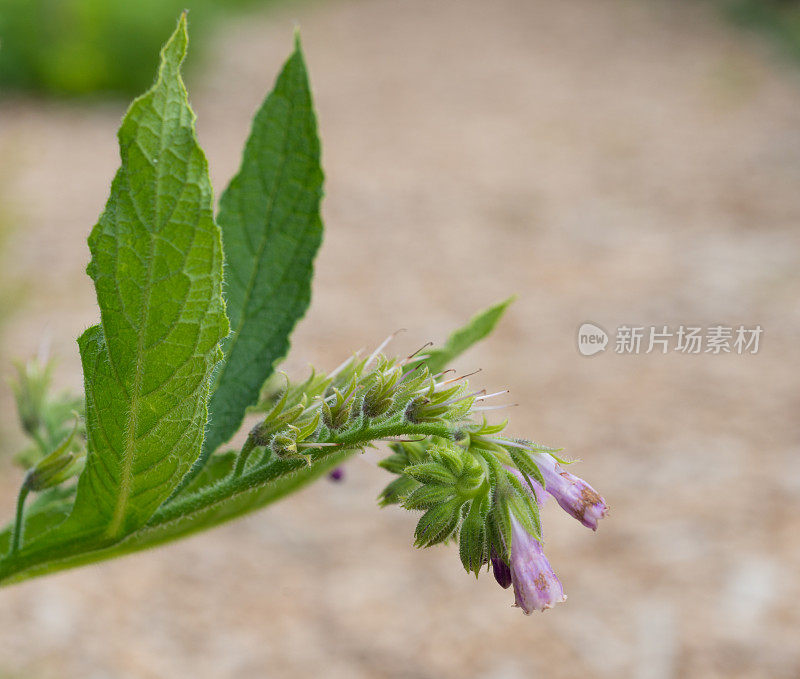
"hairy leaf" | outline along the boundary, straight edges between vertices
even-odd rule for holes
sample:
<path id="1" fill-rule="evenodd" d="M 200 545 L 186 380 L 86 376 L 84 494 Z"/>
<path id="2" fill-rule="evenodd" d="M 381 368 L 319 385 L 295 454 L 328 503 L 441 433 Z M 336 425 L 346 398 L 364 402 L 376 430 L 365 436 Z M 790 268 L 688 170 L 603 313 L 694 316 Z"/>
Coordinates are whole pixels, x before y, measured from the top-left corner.
<path id="1" fill-rule="evenodd" d="M 113 181 L 110 198 L 89 239 L 92 258 L 87 271 L 94 280 L 102 323 L 87 330 L 79 340 L 85 380 L 89 451 L 86 468 L 79 481 L 74 509 L 64 528 L 84 534 L 100 531 L 109 539 L 119 538 L 144 524 L 173 489 L 200 453 L 206 419 L 209 376 L 221 356 L 219 342 L 229 331 L 221 295 L 222 255 L 220 232 L 212 217 L 213 196 L 205 157 L 196 140 L 193 115 L 179 71 L 188 43 L 185 15 L 162 51 L 158 77 L 154 87 L 132 104 L 118 133 L 122 164 Z"/>
<path id="2" fill-rule="evenodd" d="M 320 215 L 323 175 L 320 164 L 320 149 L 309 83 L 300 44 L 297 40 L 294 52 L 284 66 L 274 87 L 255 117 L 239 171 L 221 198 L 218 219 L 222 231 L 225 250 L 225 294 L 232 332 L 223 343 L 225 361 L 216 375 L 209 405 L 210 418 L 202 455 L 195 467 L 197 471 L 213 451 L 232 436 L 242 423 L 246 408 L 257 402 L 261 386 L 273 371 L 273 366 L 288 352 L 290 332 L 308 308 L 314 257 L 321 242 L 322 226 Z"/>
<path id="3" fill-rule="evenodd" d="M 443 346 L 430 350 L 429 355 L 425 362 L 430 371 L 435 374 L 446 368 L 449 363 L 473 345 L 490 334 L 504 313 L 507 307 L 514 301 L 515 297 L 513 296 L 484 310 L 475 315 L 462 327 L 452 333 Z"/>

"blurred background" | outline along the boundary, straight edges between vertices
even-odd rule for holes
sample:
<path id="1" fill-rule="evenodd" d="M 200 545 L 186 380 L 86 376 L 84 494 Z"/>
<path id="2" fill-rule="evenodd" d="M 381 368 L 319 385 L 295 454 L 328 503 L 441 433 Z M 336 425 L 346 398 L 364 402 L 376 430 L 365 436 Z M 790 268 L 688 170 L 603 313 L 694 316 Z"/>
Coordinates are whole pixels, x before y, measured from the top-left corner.
<path id="1" fill-rule="evenodd" d="M 151 82 L 158 50 L 183 6 L 191 6 L 188 84 L 217 192 L 235 172 L 250 119 L 290 49 L 293 26 L 300 23 L 316 97 L 327 177 L 326 238 L 318 262 L 312 307 L 295 334 L 286 371 L 299 378 L 311 363 L 324 369 L 403 326 L 398 353 L 444 337 L 476 310 L 516 291 L 520 297 L 492 338 L 460 359 L 456 368 L 481 368 L 480 386 L 512 389 L 512 432 L 562 447 L 613 508 L 595 535 L 550 505 L 543 516 L 547 552 L 570 598 L 567 604 L 526 619 L 490 577 L 467 577 L 452 546 L 417 551 L 410 546 L 415 517 L 399 509 L 377 510 L 375 497 L 389 476 L 375 467 L 376 452 L 352 461 L 343 484 L 321 482 L 266 511 L 166 548 L 0 590 L 0 677 L 17 679 L 287 677 L 434 679 L 761 677 L 800 677 L 800 433 L 798 380 L 800 312 L 800 2 L 778 1 L 536 0 L 329 0 L 325 2 L 0 0 L 0 378 L 49 340 L 58 388 L 82 389 L 75 337 L 97 318 L 85 240 L 106 199 L 118 160 L 115 133 L 129 98 Z M 760 349 L 756 355 L 615 354 L 613 348 L 587 359 L 576 350 L 576 328 L 588 320 L 613 332 L 619 325 L 763 326 Z M 10 518 L 21 474 L 10 459 L 21 443 L 8 387 L 0 395 L 0 512 Z"/>

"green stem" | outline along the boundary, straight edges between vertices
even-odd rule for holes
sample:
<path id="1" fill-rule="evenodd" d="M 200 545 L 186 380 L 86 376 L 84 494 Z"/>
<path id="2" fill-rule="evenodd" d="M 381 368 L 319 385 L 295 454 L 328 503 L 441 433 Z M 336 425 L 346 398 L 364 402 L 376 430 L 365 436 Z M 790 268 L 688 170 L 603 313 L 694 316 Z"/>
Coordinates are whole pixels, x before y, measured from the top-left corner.
<path id="1" fill-rule="evenodd" d="M 18 552 L 21 542 L 24 525 L 23 519 L 24 517 L 24 506 L 29 490 L 26 482 L 23 482 L 19 492 L 16 508 L 16 513 L 10 554 L 14 554 Z"/>
<path id="2" fill-rule="evenodd" d="M 320 449 L 312 455 L 312 466 L 308 468 L 302 460 L 286 459 L 264 466 L 258 466 L 237 476 L 231 474 L 220 482 L 189 495 L 178 495 L 158 508 L 145 526 L 120 540 L 111 542 L 102 535 L 58 535 L 58 528 L 54 529 L 52 539 L 42 542 L 37 540 L 17 553 L 0 560 L 0 585 L 9 584 L 66 568 L 99 561 L 163 544 L 228 521 L 258 509 L 294 492 L 344 461 L 357 449 L 376 439 L 401 435 L 419 435 L 449 437 L 452 425 L 440 423 L 412 424 L 398 419 L 371 428 L 367 427 L 341 435 L 333 434 L 328 437 L 329 442 L 339 443 L 341 447 Z"/>
<path id="3" fill-rule="evenodd" d="M 233 474 L 236 477 L 241 476 L 244 471 L 247 460 L 256 446 L 252 433 L 246 441 L 238 456 Z"/>

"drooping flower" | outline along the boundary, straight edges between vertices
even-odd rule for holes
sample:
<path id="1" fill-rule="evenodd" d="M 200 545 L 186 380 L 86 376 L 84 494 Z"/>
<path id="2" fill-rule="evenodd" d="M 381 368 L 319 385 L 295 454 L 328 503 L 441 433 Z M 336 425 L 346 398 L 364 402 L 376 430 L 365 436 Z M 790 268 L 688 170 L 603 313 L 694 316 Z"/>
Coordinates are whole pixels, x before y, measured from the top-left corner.
<path id="1" fill-rule="evenodd" d="M 562 586 L 543 551 L 540 542 L 526 530 L 512 514 L 511 520 L 512 528 L 512 540 L 510 554 L 510 572 L 515 594 L 515 605 L 520 607 L 527 616 L 535 610 L 543 611 L 566 599 Z"/>
<path id="2" fill-rule="evenodd" d="M 492 550 L 491 561 L 493 574 L 497 582 L 503 589 L 507 589 L 512 583 L 512 577 L 510 567 L 497 553 Z"/>
<path id="3" fill-rule="evenodd" d="M 587 483 L 582 479 L 564 470 L 555 458 L 547 453 L 539 453 L 534 456 L 534 460 L 539 468 L 545 480 L 545 487 L 548 493 L 552 495 L 564 510 L 587 527 L 596 530 L 600 519 L 604 517 L 608 511 L 608 506 L 603 498 Z"/>

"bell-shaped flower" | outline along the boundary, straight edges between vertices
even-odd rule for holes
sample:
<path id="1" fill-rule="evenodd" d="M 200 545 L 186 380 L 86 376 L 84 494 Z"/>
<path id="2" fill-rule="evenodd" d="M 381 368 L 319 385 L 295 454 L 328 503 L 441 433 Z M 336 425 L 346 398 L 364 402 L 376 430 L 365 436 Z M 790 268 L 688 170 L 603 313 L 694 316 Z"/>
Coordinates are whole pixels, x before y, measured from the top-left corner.
<path id="1" fill-rule="evenodd" d="M 539 453 L 534 456 L 534 460 L 539 468 L 545 481 L 545 487 L 548 493 L 552 495 L 564 510 L 587 527 L 596 530 L 599 520 L 605 516 L 608 511 L 608 506 L 603 498 L 587 483 L 582 479 L 564 470 L 555 458 L 547 453 Z"/>
<path id="2" fill-rule="evenodd" d="M 510 572 L 515 594 L 515 605 L 520 607 L 527 616 L 535 610 L 543 611 L 566 599 L 562 586 L 544 553 L 540 542 L 523 527 L 513 514 L 511 518 L 512 534 L 510 557 Z"/>

